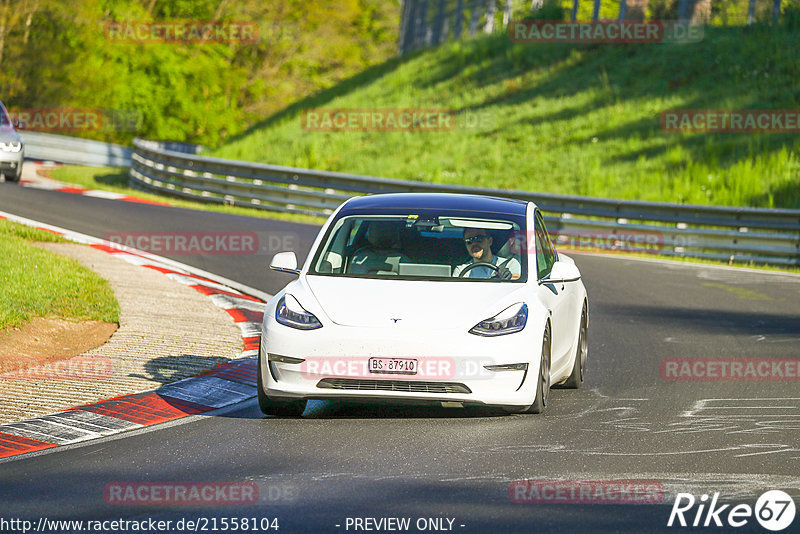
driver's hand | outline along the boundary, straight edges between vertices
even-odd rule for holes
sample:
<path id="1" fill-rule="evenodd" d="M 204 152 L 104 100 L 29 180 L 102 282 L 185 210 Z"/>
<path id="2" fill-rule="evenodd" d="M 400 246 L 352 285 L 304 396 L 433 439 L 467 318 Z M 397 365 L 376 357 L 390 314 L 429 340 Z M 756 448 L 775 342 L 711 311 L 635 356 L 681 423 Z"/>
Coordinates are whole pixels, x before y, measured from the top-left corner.
<path id="1" fill-rule="evenodd" d="M 496 277 L 502 280 L 509 280 L 513 277 L 511 272 L 507 267 L 503 266 L 504 267 L 499 267 L 496 273 L 495 272 L 495 277 Z"/>

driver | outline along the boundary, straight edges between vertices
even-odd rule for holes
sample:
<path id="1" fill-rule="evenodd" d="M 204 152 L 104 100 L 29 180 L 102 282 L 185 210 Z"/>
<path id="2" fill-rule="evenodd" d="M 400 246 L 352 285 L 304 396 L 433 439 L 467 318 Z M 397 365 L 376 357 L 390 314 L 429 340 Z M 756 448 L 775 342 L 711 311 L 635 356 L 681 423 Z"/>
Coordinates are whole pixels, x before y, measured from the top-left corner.
<path id="1" fill-rule="evenodd" d="M 497 271 L 487 266 L 478 266 L 469 270 L 465 276 L 469 278 L 483 278 L 498 277 L 505 280 L 519 278 L 521 271 L 520 262 L 514 258 L 505 258 L 493 255 L 491 248 L 494 239 L 488 235 L 486 230 L 481 228 L 466 228 L 463 235 L 464 241 L 467 250 L 473 261 L 456 266 L 453 272 L 453 277 L 459 277 L 466 267 L 475 263 L 489 263 L 498 267 Z"/>

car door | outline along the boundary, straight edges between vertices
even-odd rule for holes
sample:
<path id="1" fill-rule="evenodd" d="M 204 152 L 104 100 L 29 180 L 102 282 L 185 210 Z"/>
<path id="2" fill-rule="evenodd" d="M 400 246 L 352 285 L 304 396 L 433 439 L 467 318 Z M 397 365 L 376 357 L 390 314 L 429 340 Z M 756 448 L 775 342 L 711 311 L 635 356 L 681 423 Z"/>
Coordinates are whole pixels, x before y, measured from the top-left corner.
<path id="1" fill-rule="evenodd" d="M 540 283 L 537 288 L 537 294 L 540 301 L 549 309 L 551 320 L 551 372 L 559 370 L 569 362 L 569 353 L 574 335 L 574 321 L 571 317 L 570 295 L 573 284 L 550 283 L 546 282 L 557 259 L 557 254 L 547 231 L 541 212 L 537 209 L 534 216 L 534 227 L 537 279 Z"/>

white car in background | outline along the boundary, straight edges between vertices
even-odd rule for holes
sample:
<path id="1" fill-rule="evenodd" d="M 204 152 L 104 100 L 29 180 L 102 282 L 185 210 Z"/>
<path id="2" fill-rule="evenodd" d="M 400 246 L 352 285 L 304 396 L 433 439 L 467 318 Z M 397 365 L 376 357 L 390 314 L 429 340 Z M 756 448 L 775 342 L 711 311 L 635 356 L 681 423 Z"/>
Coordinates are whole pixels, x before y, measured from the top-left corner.
<path id="1" fill-rule="evenodd" d="M 258 397 L 261 410 L 268 415 L 301 415 L 309 399 L 380 399 L 384 401 L 426 401 L 454 407 L 474 405 L 501 407 L 511 412 L 541 413 L 548 402 L 551 385 L 579 388 L 583 384 L 587 353 L 588 299 L 578 268 L 571 259 L 555 251 L 538 207 L 529 202 L 460 194 L 400 193 L 351 198 L 336 210 L 320 230 L 305 265 L 298 269 L 295 252 L 281 252 L 273 258 L 270 268 L 299 276 L 267 302 L 262 327 L 258 367 Z"/>
<path id="2" fill-rule="evenodd" d="M 24 156 L 24 144 L 19 134 L 15 131 L 13 122 L 2 102 L 0 102 L 0 173 L 4 176 L 6 180 L 17 182 L 20 180 L 22 172 Z"/>

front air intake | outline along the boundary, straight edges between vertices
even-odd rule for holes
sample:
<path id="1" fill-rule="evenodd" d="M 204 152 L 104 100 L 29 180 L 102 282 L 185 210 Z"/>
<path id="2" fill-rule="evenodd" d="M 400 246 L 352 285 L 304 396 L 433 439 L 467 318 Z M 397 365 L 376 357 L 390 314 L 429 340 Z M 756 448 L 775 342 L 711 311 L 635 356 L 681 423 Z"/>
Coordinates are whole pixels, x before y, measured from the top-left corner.
<path id="1" fill-rule="evenodd" d="M 356 379 L 325 378 L 318 382 L 317 387 L 324 389 L 370 391 L 383 391 L 417 393 L 446 394 L 469 394 L 473 392 L 465 385 L 460 383 L 402 380 L 378 380 Z"/>

